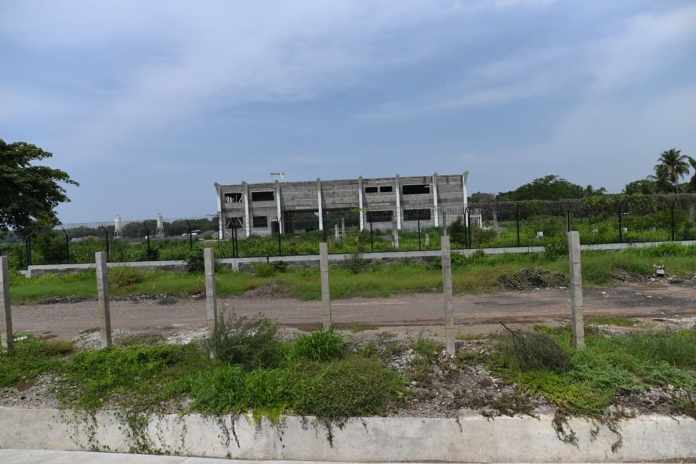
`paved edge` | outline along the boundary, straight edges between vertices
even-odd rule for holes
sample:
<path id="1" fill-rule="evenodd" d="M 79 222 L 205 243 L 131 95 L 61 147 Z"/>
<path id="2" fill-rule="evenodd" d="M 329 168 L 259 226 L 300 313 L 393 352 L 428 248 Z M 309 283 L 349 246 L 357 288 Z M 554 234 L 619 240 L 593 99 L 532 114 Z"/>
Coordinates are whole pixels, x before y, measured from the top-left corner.
<path id="1" fill-rule="evenodd" d="M 51 409 L 0 408 L 0 448 L 10 448 L 126 452 L 137 449 L 156 454 L 268 461 L 396 462 L 634 462 L 696 459 L 696 420 L 690 418 L 647 415 L 621 421 L 617 429 L 611 430 L 606 426 L 589 420 L 573 418 L 563 425 L 567 436 L 575 436 L 575 443 L 561 441 L 553 427 L 553 415 L 502 417 L 491 420 L 479 415 L 465 415 L 454 418 L 385 417 L 352 418 L 339 425 L 329 425 L 314 418 L 289 416 L 274 424 L 265 419 L 257 423 L 251 415 L 207 417 L 196 414 L 151 416 L 142 429 L 131 430 L 122 416 L 110 411 L 89 415 Z"/>

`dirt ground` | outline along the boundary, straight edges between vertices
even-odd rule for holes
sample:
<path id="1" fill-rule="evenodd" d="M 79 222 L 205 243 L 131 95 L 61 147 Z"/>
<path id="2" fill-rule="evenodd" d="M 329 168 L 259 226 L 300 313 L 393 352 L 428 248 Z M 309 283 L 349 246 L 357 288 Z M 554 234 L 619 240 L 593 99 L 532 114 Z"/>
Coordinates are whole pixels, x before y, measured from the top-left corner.
<path id="1" fill-rule="evenodd" d="M 460 338 L 492 333 L 500 329 L 498 321 L 520 326 L 541 323 L 559 323 L 568 319 L 568 291 L 562 287 L 527 291 L 504 291 L 490 294 L 460 295 L 454 297 L 454 309 Z M 337 327 L 357 332 L 388 329 L 392 333 L 404 335 L 419 334 L 438 337 L 443 314 L 442 301 L 440 294 L 416 294 L 389 298 L 357 298 L 333 301 L 333 314 Z M 585 312 L 587 316 L 596 315 L 647 318 L 681 318 L 696 315 L 696 288 L 658 281 L 610 288 L 585 289 Z M 160 334 L 169 337 L 179 333 L 200 331 L 206 324 L 205 300 L 167 298 L 164 302 L 160 300 L 111 301 L 112 327 L 117 331 Z M 15 306 L 13 313 L 16 331 L 26 331 L 48 338 L 72 339 L 81 333 L 97 328 L 96 301 L 81 302 Z M 228 313 L 250 316 L 262 315 L 277 321 L 281 326 L 305 329 L 319 328 L 322 318 L 321 303 L 282 298 L 254 297 L 220 298 L 219 308 Z"/>

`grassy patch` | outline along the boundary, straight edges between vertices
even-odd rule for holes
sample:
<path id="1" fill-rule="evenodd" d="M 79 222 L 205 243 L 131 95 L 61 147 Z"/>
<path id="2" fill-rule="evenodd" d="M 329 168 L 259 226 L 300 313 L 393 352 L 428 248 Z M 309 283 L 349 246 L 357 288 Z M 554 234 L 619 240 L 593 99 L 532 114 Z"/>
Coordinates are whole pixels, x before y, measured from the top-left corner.
<path id="1" fill-rule="evenodd" d="M 386 297 L 397 294 L 441 292 L 441 271 L 437 260 L 428 262 L 407 261 L 377 264 L 361 267 L 359 273 L 352 267 L 333 265 L 331 269 L 331 289 L 333 298 L 368 297 Z M 610 285 L 618 275 L 651 276 L 655 265 L 664 265 L 668 273 L 675 275 L 691 275 L 696 272 L 695 247 L 665 246 L 655 248 L 626 250 L 619 252 L 584 252 L 583 257 L 583 278 L 586 286 Z M 568 273 L 567 257 L 544 254 L 513 254 L 488 256 L 477 255 L 467 258 L 459 256 L 454 260 L 453 281 L 457 293 L 494 291 L 500 289 L 500 283 L 526 269 L 532 269 L 553 275 Z M 317 268 L 291 268 L 283 269 L 263 263 L 252 272 L 234 272 L 222 269 L 217 272 L 217 291 L 220 296 L 236 296 L 260 287 L 271 286 L 290 296 L 304 300 L 320 299 L 320 274 Z M 204 293 L 204 279 L 202 273 L 111 269 L 111 294 L 117 298 L 132 295 L 170 295 L 182 297 Z M 71 274 L 45 275 L 29 279 L 13 274 L 11 281 L 11 296 L 16 303 L 28 303 L 55 298 L 96 298 L 96 285 L 94 271 Z"/>
<path id="2" fill-rule="evenodd" d="M 100 350 L 88 350 L 66 356 L 72 346 L 31 339 L 19 342 L 15 355 L 0 354 L 0 386 L 28 386 L 40 374 L 50 372 L 59 377 L 58 396 L 65 406 L 92 411 L 108 406 L 122 410 L 130 426 L 135 427 L 143 413 L 160 411 L 168 405 L 188 400 L 187 410 L 209 414 L 238 413 L 253 411 L 255 415 L 275 417 L 282 413 L 314 415 L 324 419 L 337 419 L 353 416 L 386 414 L 403 397 L 403 380 L 397 372 L 387 368 L 378 358 L 358 354 L 348 355 L 345 341 L 332 331 L 320 331 L 291 342 L 282 342 L 276 338 L 274 326 L 266 321 L 239 320 L 224 326 L 224 337 L 217 335 L 207 344 L 216 346 L 217 359 L 211 359 L 208 350 L 202 345 L 131 344 Z"/>
<path id="3" fill-rule="evenodd" d="M 564 373 L 547 367 L 521 365 L 514 352 L 509 349 L 510 341 L 504 341 L 491 361 L 491 367 L 509 381 L 515 382 L 531 392 L 542 394 L 559 407 L 571 414 L 598 416 L 604 413 L 606 409 L 616 398 L 619 392 L 638 392 L 650 387 L 664 387 L 668 390 L 679 389 L 689 392 L 696 392 L 696 331 L 683 331 L 672 333 L 649 333 L 609 336 L 589 332 L 586 337 L 586 348 L 582 352 L 571 349 L 571 337 L 568 329 L 548 329 L 547 333 L 570 357 L 570 365 Z M 675 410 L 679 408 L 675 401 Z"/>

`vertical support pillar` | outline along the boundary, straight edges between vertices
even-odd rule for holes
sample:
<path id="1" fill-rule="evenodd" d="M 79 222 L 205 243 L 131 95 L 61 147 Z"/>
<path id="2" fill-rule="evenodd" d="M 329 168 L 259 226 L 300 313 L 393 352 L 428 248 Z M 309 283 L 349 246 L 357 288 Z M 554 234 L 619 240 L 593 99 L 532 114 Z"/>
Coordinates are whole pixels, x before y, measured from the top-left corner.
<path id="1" fill-rule="evenodd" d="M 398 174 L 397 174 L 395 178 L 396 212 L 395 210 L 396 218 L 396 228 L 398 232 L 402 229 L 402 225 L 401 202 L 400 178 Z"/>
<path id="2" fill-rule="evenodd" d="M 438 174 L 434 172 L 432 179 L 432 183 L 433 189 L 432 187 L 433 205 L 433 226 L 437 228 L 439 225 L 439 219 L 438 196 L 438 189 L 437 180 Z"/>
<path id="3" fill-rule="evenodd" d="M 206 313 L 208 329 L 208 333 L 211 337 L 214 333 L 218 322 L 216 292 L 215 269 L 214 249 L 205 247 L 204 252 L 205 288 L 206 292 Z"/>
<path id="4" fill-rule="evenodd" d="M 95 253 L 96 273 L 98 296 L 98 317 L 100 329 L 100 334 L 102 347 L 105 348 L 112 346 L 112 337 L 109 298 L 108 273 L 106 254 L 100 251 Z"/>
<path id="5" fill-rule="evenodd" d="M 579 234 L 577 231 L 571 231 L 567 233 L 568 239 L 569 254 L 570 274 L 570 294 L 571 316 L 571 325 L 573 337 L 573 344 L 576 349 L 580 349 L 584 348 L 584 315 L 582 281 L 581 250 Z"/>
<path id="6" fill-rule="evenodd" d="M 454 333 L 454 314 L 452 302 L 453 292 L 452 275 L 451 258 L 450 239 L 448 234 L 441 235 L 441 258 L 443 278 L 443 304 L 445 323 L 446 347 L 447 353 L 452 356 L 455 354 Z"/>
<path id="7" fill-rule="evenodd" d="M 8 353 L 12 353 L 14 350 L 14 339 L 11 308 L 9 282 L 9 275 L 8 256 L 0 256 L 0 316 L 3 327 L 2 333 L 0 333 L 0 337 L 2 340 L 2 346 Z"/>
<path id="8" fill-rule="evenodd" d="M 465 171 L 462 176 L 462 180 L 463 202 L 463 206 L 465 212 L 468 208 L 468 178 L 469 172 Z M 469 216 L 466 214 L 464 214 L 465 220 L 465 225 L 468 229 L 469 225 Z"/>
<path id="9" fill-rule="evenodd" d="M 251 233 L 250 208 L 249 188 L 247 183 L 243 181 L 242 186 L 243 190 L 244 212 L 244 223 L 245 237 L 250 237 Z"/>
<path id="10" fill-rule="evenodd" d="M 346 230 L 345 223 L 345 219 L 343 216 L 341 219 L 341 240 L 344 240 L 345 238 Z"/>
<path id="11" fill-rule="evenodd" d="M 333 323 L 332 307 L 331 303 L 330 290 L 329 270 L 328 249 L 327 242 L 323 241 L 320 244 L 320 262 L 321 284 L 321 291 L 323 314 L 323 326 L 325 329 L 331 327 Z"/>
<path id="12" fill-rule="evenodd" d="M 321 182 L 319 178 L 317 178 L 316 185 L 317 194 L 318 214 L 318 219 L 319 231 L 324 231 L 323 216 L 323 202 L 322 195 Z"/>
<path id="13" fill-rule="evenodd" d="M 284 230 L 282 210 L 281 201 L 281 192 L 280 183 L 277 179 L 275 182 L 276 192 L 275 191 L 276 197 L 277 218 L 278 222 L 278 230 L 280 235 L 284 235 Z"/>
<path id="14" fill-rule="evenodd" d="M 364 193 L 363 178 L 359 176 L 358 181 L 358 192 L 359 214 L 359 229 L 361 233 L 365 227 L 365 221 L 364 198 Z"/>

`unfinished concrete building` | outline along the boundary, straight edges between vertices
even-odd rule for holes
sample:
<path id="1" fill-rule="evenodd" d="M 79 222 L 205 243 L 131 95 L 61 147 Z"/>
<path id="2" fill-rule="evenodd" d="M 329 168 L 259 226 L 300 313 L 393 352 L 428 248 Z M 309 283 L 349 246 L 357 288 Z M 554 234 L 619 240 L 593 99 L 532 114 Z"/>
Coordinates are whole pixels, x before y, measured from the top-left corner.
<path id="1" fill-rule="evenodd" d="M 316 230 L 329 230 L 337 224 L 362 230 L 415 230 L 419 227 L 438 227 L 462 217 L 467 206 L 467 173 L 462 174 L 442 175 L 436 173 L 430 176 L 374 178 L 362 178 L 343 180 L 286 182 L 244 183 L 233 185 L 215 185 L 218 198 L 219 232 L 221 238 L 226 239 L 236 233 L 238 237 L 292 233 Z"/>

